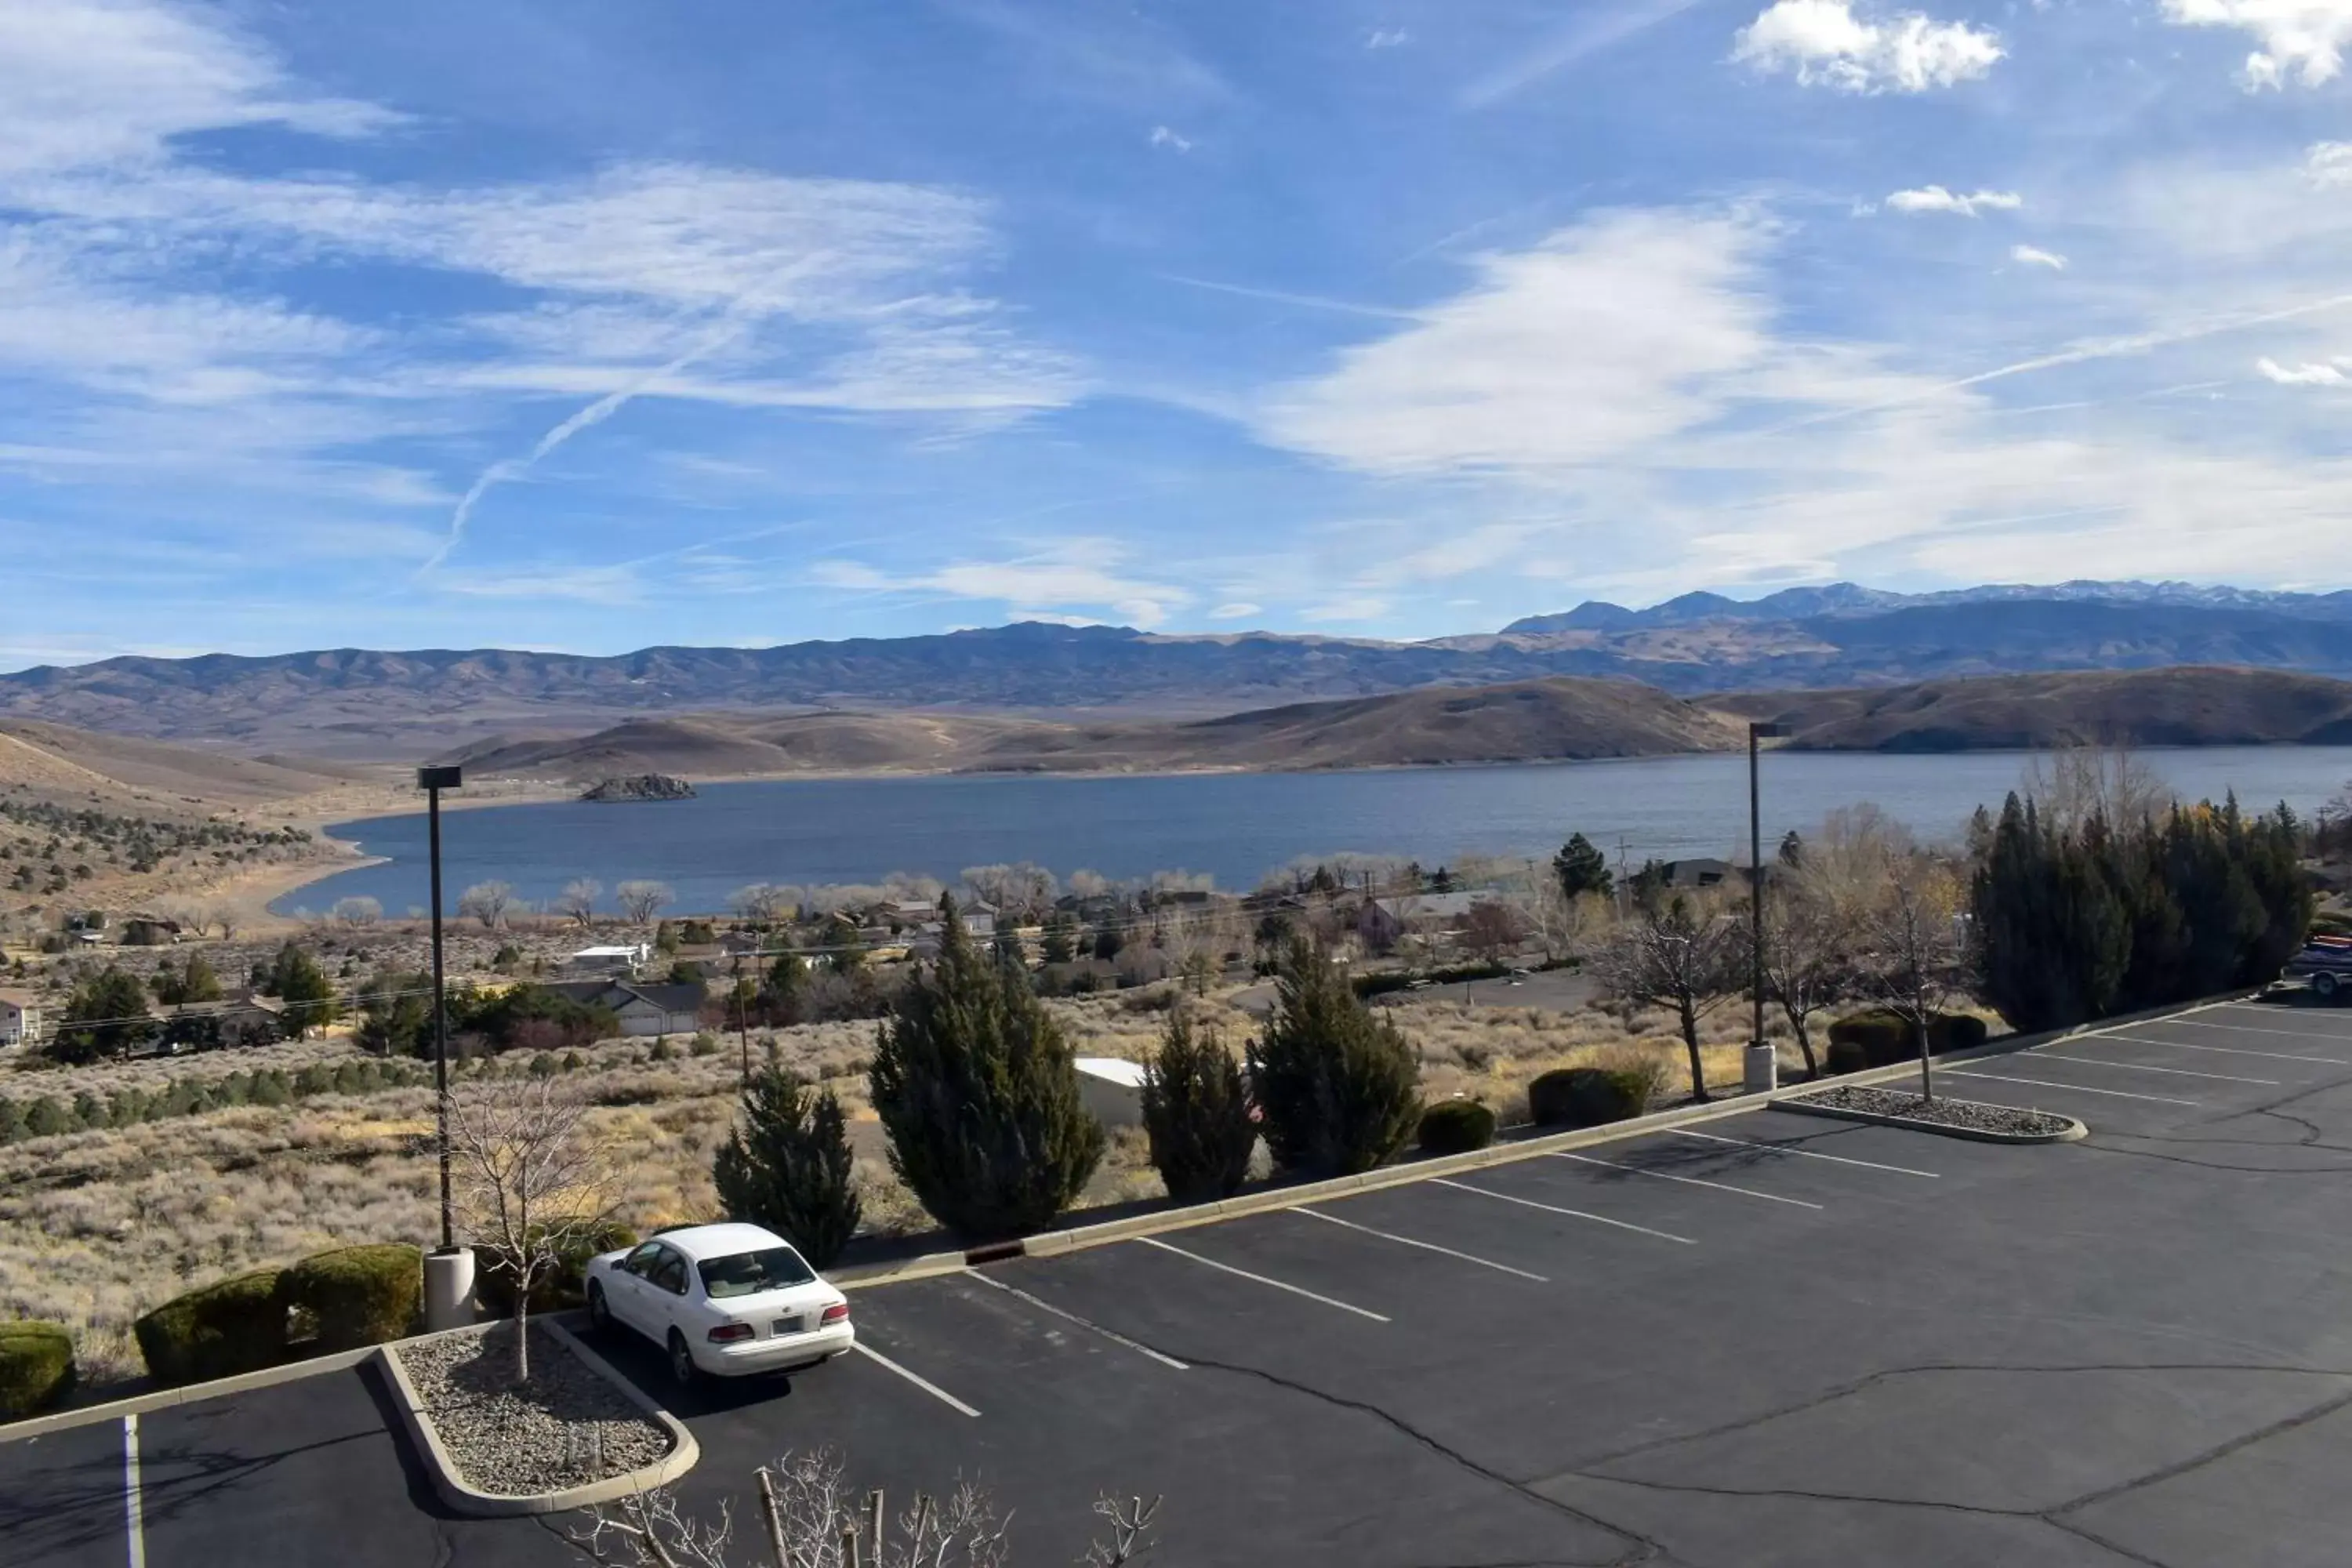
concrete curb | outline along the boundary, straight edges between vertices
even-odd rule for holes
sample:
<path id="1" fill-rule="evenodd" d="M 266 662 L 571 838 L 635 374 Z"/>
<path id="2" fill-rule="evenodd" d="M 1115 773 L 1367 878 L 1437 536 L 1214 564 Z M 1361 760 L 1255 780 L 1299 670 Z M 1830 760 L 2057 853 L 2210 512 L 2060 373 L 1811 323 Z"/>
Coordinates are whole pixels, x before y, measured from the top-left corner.
<path id="1" fill-rule="evenodd" d="M 893 1263 L 856 1266 L 845 1269 L 824 1271 L 826 1281 L 845 1290 L 920 1279 L 961 1271 L 966 1266 L 966 1254 L 961 1249 L 932 1252 Z"/>
<path id="2" fill-rule="evenodd" d="M 438 1437 L 430 1416 L 398 1361 L 396 1343 L 375 1348 L 405 1426 L 424 1459 L 439 1499 L 451 1511 L 472 1517 L 495 1518 L 546 1514 L 595 1506 L 664 1486 L 692 1468 L 700 1457 L 698 1444 L 687 1428 L 558 1322 L 545 1318 L 538 1320 L 593 1371 L 618 1388 L 633 1404 L 670 1434 L 672 1450 L 656 1464 L 594 1482 L 546 1493 L 509 1495 L 483 1492 L 466 1483 Z M 491 1322 L 450 1331 L 482 1334 L 497 1325 Z"/>
<path id="3" fill-rule="evenodd" d="M 2049 1133 L 2011 1133 L 1933 1122 L 1920 1119 L 1815 1103 L 1806 1094 L 1774 1098 L 1773 1108 L 1794 1113 L 1884 1126 L 1961 1140 L 2004 1145 L 2034 1145 L 2074 1142 L 2089 1135 L 2084 1123 L 2061 1113 L 2035 1109 L 2036 1113 L 2056 1117 L 2068 1122 L 2066 1128 Z"/>

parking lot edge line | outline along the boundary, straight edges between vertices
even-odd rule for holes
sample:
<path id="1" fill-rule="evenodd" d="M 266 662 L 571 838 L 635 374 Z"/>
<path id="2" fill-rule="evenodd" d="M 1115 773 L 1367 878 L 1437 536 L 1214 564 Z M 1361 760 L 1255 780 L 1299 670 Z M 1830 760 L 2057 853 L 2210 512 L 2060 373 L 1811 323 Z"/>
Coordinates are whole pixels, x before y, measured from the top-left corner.
<path id="1" fill-rule="evenodd" d="M 1220 1271 L 1231 1274 L 1387 1325 L 1392 1321 L 1384 1315 L 1276 1279 L 1243 1269 L 1168 1244 L 1149 1237 L 1132 1238 L 1144 1245 L 1168 1252 Z"/>
<path id="2" fill-rule="evenodd" d="M 1506 1194 L 1444 1178 L 1433 1178 L 1434 1184 L 1506 1202 L 1523 1205 L 1551 1213 L 1575 1217 L 1683 1245 L 1697 1245 L 1694 1239 L 1598 1215 Z"/>
<path id="3" fill-rule="evenodd" d="M 972 1282 L 1001 1291 L 1048 1313 L 1072 1322 L 1125 1348 L 1131 1350 L 1171 1369 L 1181 1371 L 1191 1370 L 1188 1364 L 1045 1300 L 1031 1293 L 991 1278 L 983 1272 L 974 1269 L 967 1274 Z"/>
<path id="4" fill-rule="evenodd" d="M 2194 1043 L 2165 1041 L 2118 1034 L 2104 1034 L 2084 1038 L 2111 1039 L 2120 1042 L 2168 1048 L 2198 1051 L 2352 1068 L 2352 1060 L 2238 1047 L 2229 1047 Z"/>
<path id="5" fill-rule="evenodd" d="M 2352 1041 L 2352 1037 L 2322 1031 L 2299 1030 L 2215 1022 L 2184 1016 L 2177 1019 L 2150 1021 L 2173 1023 L 2180 1025 L 2236 1032 L 2256 1033 L 2302 1039 L 2318 1038 Z M 2138 1026 L 2130 1025 L 2117 1025 L 2117 1028 Z M 2097 1033 L 2106 1034 L 2112 1031 L 2103 1030 Z"/>
<path id="6" fill-rule="evenodd" d="M 1944 1068 L 1945 1076 L 2004 1082 L 2039 1088 L 2055 1088 L 2063 1091 L 2092 1094 L 2198 1109 L 2201 1109 L 2201 1102 L 2095 1088 L 2057 1080 L 2021 1078 L 1955 1068 Z"/>
<path id="7" fill-rule="evenodd" d="M 126 1521 L 129 1568 L 144 1568 L 143 1514 L 138 1431 L 138 1415 L 134 1412 L 123 1415 L 124 1474 Z"/>
<path id="8" fill-rule="evenodd" d="M 1550 1282 L 1543 1276 L 1419 1239 L 1380 1230 L 1327 1214 L 1310 1206 L 1299 1205 L 1286 1212 L 1320 1220 L 1386 1240 L 1429 1251 L 1542 1284 Z"/>
<path id="9" fill-rule="evenodd" d="M 1784 1146 L 1763 1141 L 1742 1140 L 1723 1135 L 1694 1131 L 1684 1129 L 1665 1129 L 1666 1132 L 1674 1135 L 1769 1151 L 1794 1156 L 1810 1158 L 1927 1179 L 1940 1179 L 1940 1173 Z"/>
<path id="10" fill-rule="evenodd" d="M 1769 1194 L 1727 1184 L 1651 1170 L 1641 1166 L 1605 1160 L 1570 1152 L 1559 1152 L 1552 1156 L 1590 1164 L 1695 1185 L 1819 1211 L 1823 1210 L 1825 1205 L 1811 1201 Z"/>
<path id="11" fill-rule="evenodd" d="M 853 1344 L 852 1349 L 968 1417 L 979 1418 L 981 1412 L 944 1391 L 937 1385 L 877 1351 L 860 1339 Z"/>
<path id="12" fill-rule="evenodd" d="M 2210 1073 L 2131 1063 L 2111 1062 L 2097 1058 L 2069 1058 L 2047 1054 L 2052 1047 L 2033 1047 L 2028 1054 L 2046 1056 L 2047 1059 L 2119 1070 L 2129 1070 L 2169 1076 L 2182 1076 L 2207 1080 L 2241 1083 L 2263 1087 L 2284 1087 L 2280 1081 L 2242 1076 Z"/>

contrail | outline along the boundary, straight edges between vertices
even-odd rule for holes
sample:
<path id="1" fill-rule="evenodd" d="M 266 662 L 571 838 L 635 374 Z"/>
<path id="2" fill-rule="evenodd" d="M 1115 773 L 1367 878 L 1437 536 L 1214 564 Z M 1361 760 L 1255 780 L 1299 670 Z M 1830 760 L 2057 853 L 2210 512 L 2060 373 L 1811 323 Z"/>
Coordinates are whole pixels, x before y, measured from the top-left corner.
<path id="1" fill-rule="evenodd" d="M 1894 409 L 2007 377 L 2100 359 L 2121 356 L 2263 325 L 2352 305 L 2352 294 L 2338 294 L 2304 304 L 2175 331 L 2146 333 L 2098 342 L 2023 361 L 1932 386 L 1912 395 L 1858 407 L 1837 409 L 1801 418 L 1759 433 L 1769 436 L 1817 425 Z"/>
<path id="2" fill-rule="evenodd" d="M 472 513 L 485 494 L 495 486 L 521 477 L 545 457 L 581 431 L 604 422 L 629 402 L 742 336 L 753 323 L 755 307 L 785 281 L 825 259 L 822 253 L 792 265 L 758 289 L 747 291 L 730 305 L 719 328 L 679 355 L 574 413 L 543 436 L 523 458 L 500 459 L 485 469 L 463 497 L 453 513 L 448 537 L 418 571 L 419 577 L 438 568 L 462 542 Z"/>

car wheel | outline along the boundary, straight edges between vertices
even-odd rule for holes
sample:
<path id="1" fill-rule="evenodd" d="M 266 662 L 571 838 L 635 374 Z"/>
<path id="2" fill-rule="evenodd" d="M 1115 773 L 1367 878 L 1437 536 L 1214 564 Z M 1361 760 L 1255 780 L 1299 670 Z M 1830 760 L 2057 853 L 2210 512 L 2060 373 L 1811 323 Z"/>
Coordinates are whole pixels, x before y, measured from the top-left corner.
<path id="1" fill-rule="evenodd" d="M 695 1381 L 698 1370 L 693 1361 L 688 1342 L 680 1331 L 673 1328 L 667 1338 L 669 1366 L 674 1381 L 682 1387 L 689 1385 Z"/>
<path id="2" fill-rule="evenodd" d="M 604 1289 L 600 1284 L 591 1281 L 587 1290 L 587 1311 L 592 1330 L 601 1335 L 608 1333 L 614 1324 Z"/>
<path id="3" fill-rule="evenodd" d="M 2323 999 L 2334 999 L 2339 989 L 2338 977 L 2332 973 L 2323 972 L 2314 976 L 2311 984 L 2313 991 Z"/>

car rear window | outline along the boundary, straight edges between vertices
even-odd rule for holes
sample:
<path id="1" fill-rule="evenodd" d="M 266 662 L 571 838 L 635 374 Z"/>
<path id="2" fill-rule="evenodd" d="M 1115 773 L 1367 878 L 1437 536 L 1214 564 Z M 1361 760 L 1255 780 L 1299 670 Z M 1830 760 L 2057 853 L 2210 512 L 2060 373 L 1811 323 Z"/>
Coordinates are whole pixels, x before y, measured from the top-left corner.
<path id="1" fill-rule="evenodd" d="M 698 1266 L 707 1294 L 715 1300 L 750 1295 L 812 1282 L 816 1276 L 793 1248 L 780 1247 L 705 1260 Z"/>

